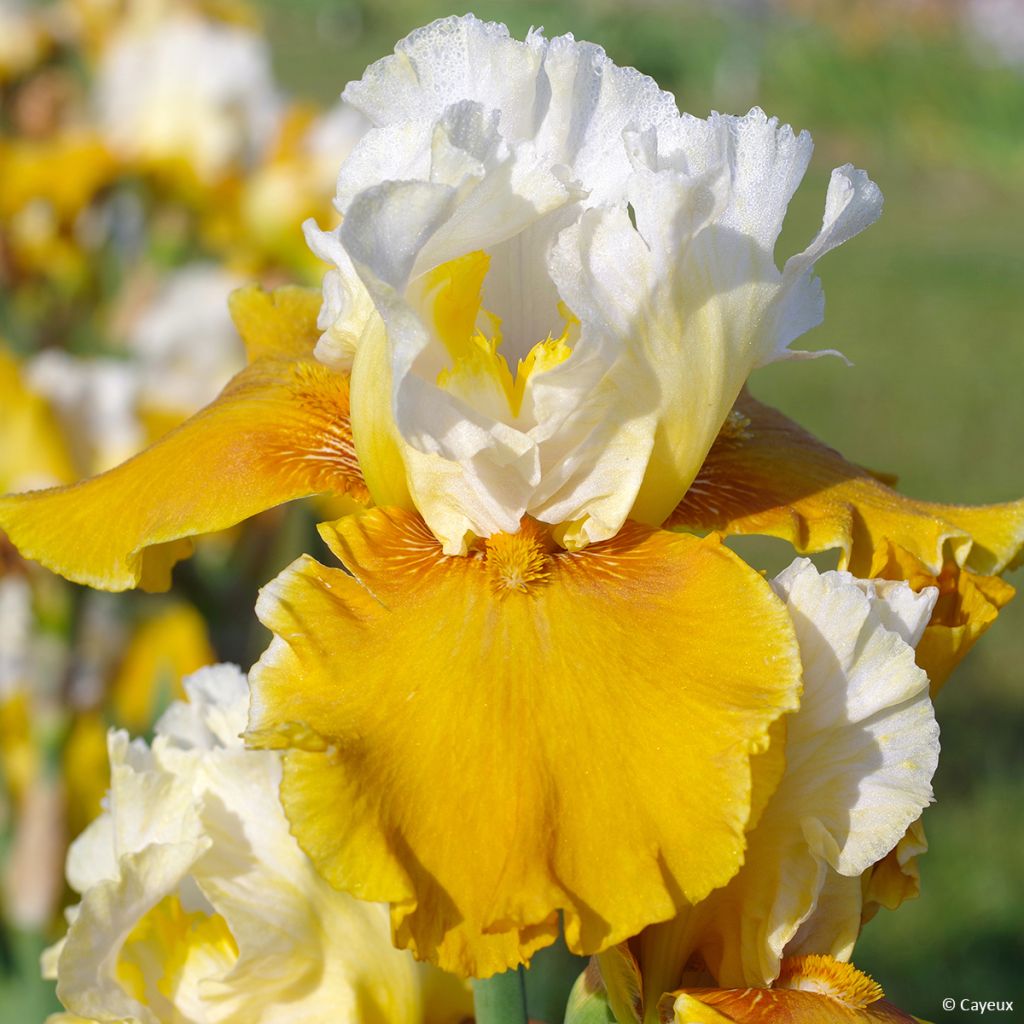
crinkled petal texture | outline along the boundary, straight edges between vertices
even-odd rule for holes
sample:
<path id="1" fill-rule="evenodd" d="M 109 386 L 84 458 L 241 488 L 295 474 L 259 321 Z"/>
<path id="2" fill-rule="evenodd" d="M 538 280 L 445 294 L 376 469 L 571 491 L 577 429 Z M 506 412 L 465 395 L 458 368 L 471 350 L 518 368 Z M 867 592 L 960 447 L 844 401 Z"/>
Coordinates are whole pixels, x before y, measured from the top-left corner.
<path id="1" fill-rule="evenodd" d="M 469 1011 L 468 992 L 454 980 L 419 965 L 389 944 L 386 908 L 354 900 L 328 887 L 296 845 L 276 797 L 282 764 L 276 753 L 245 751 L 238 737 L 246 718 L 247 692 L 244 676 L 230 665 L 197 672 L 186 684 L 191 703 L 173 705 L 158 725 L 152 750 L 120 733 L 111 733 L 112 782 L 108 809 L 70 849 L 67 877 L 83 899 L 71 913 L 68 935 L 43 963 L 58 978 L 57 994 L 68 1010 L 86 1020 L 168 1024 L 173 1021 L 333 1022 L 338 1020 L 455 1023 Z"/>
<path id="2" fill-rule="evenodd" d="M 352 412 L 356 445 L 375 500 L 417 507 L 448 553 L 463 553 L 472 537 L 514 531 L 523 513 L 562 527 L 560 538 L 568 548 L 611 537 L 628 517 L 659 526 L 690 484 L 751 369 L 792 354 L 788 344 L 822 318 L 822 298 L 811 270 L 816 259 L 867 226 L 880 212 L 881 194 L 862 172 L 846 167 L 833 172 L 820 234 L 780 272 L 772 255 L 788 203 L 808 164 L 812 142 L 756 110 L 743 117 L 680 117 L 672 98 L 635 70 L 616 67 L 599 47 L 568 38 L 512 40 L 504 27 L 467 17 L 444 19 L 412 34 L 343 94 L 372 124 L 341 169 L 336 203 L 345 220 L 332 235 L 309 228 L 310 245 L 334 266 L 325 289 L 323 358 L 352 363 L 360 397 Z M 354 342 L 353 320 L 365 328 Z M 367 292 L 378 313 L 367 314 Z"/>
<path id="3" fill-rule="evenodd" d="M 804 691 L 799 710 L 787 719 L 785 773 L 749 838 L 745 866 L 729 885 L 697 909 L 696 944 L 716 980 L 723 986 L 768 985 L 778 976 L 783 953 L 823 953 L 848 958 L 861 923 L 861 874 L 892 851 L 931 799 L 931 781 L 938 759 L 938 732 L 925 673 L 915 665 L 914 650 L 935 603 L 933 588 L 916 595 L 907 584 L 858 580 L 840 571 L 821 574 L 805 559 L 794 562 L 773 584 L 793 618 L 804 668 Z"/>
<path id="4" fill-rule="evenodd" d="M 774 988 L 712 989 L 688 989 L 677 993 L 672 1008 L 674 1024 L 821 1024 L 915 1024 L 915 1019 L 884 999 L 881 987 L 851 965 L 822 956 L 793 957 L 784 962 L 781 974 Z"/>
<path id="5" fill-rule="evenodd" d="M 484 976 L 518 963 L 555 938 L 561 910 L 568 944 L 577 953 L 591 953 L 621 940 L 728 881 L 740 864 L 751 807 L 751 754 L 765 747 L 770 724 L 798 703 L 799 660 L 788 615 L 765 582 L 719 543 L 627 524 L 615 539 L 573 554 L 560 550 L 529 520 L 517 535 L 498 534 L 467 557 L 447 557 L 420 518 L 404 511 L 377 509 L 321 529 L 326 540 L 352 575 L 303 557 L 263 591 L 257 612 L 276 637 L 251 675 L 254 696 L 247 740 L 252 745 L 289 747 L 281 795 L 295 834 L 329 882 L 360 897 L 390 902 L 396 943 L 459 973 Z"/>
<path id="6" fill-rule="evenodd" d="M 892 541 L 937 577 L 948 559 L 975 574 L 996 574 L 1019 566 L 1024 548 L 1024 500 L 986 506 L 961 506 L 919 501 L 904 497 L 867 470 L 849 462 L 778 411 L 763 404 L 744 391 L 709 454 L 698 476 L 665 525 L 735 534 L 763 534 L 788 540 L 801 554 L 840 549 L 840 566 L 860 576 L 877 575 L 871 568 L 877 552 Z"/>
<path id="7" fill-rule="evenodd" d="M 122 590 L 139 585 L 150 590 L 168 589 L 172 565 L 191 552 L 191 537 L 224 528 L 285 501 L 317 493 L 366 494 L 352 445 L 349 423 L 349 380 L 311 357 L 316 336 L 315 309 L 307 294 L 292 288 L 268 295 L 252 288 L 238 295 L 233 310 L 254 361 L 231 381 L 215 401 L 144 452 L 108 472 L 71 486 L 0 499 L 0 525 L 23 553 L 72 580 L 106 590 Z"/>

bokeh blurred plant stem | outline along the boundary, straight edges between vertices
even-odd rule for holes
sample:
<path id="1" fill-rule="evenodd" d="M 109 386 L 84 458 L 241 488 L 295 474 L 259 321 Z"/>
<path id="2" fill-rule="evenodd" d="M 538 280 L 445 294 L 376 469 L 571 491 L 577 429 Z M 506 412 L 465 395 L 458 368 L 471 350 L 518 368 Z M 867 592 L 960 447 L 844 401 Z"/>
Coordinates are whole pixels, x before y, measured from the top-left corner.
<path id="1" fill-rule="evenodd" d="M 526 993 L 524 970 L 520 968 L 513 971 L 507 971 L 482 980 L 473 981 L 475 1020 L 477 1024 L 527 1024 Z"/>

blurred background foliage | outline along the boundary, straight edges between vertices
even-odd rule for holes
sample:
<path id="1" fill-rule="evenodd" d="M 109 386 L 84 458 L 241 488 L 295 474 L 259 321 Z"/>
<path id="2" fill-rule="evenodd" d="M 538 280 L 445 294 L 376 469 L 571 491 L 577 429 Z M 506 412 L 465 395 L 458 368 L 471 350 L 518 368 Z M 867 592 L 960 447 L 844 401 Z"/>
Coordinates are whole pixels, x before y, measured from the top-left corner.
<path id="1" fill-rule="evenodd" d="M 885 213 L 876 227 L 823 260 L 826 322 L 806 339 L 807 348 L 836 348 L 854 364 L 829 359 L 771 367 L 755 376 L 751 387 L 854 460 L 900 476 L 901 489 L 919 498 L 986 503 L 1024 494 L 1022 370 L 1024 355 L 1024 1 L 824 0 L 693 2 L 682 0 L 479 0 L 472 9 L 522 35 L 531 25 L 601 43 L 617 63 L 635 66 L 656 78 L 689 113 L 742 112 L 754 104 L 815 136 L 812 170 L 793 203 L 779 249 L 780 260 L 801 248 L 818 228 L 829 170 L 847 161 L 867 169 L 886 195 Z M 859 967 L 875 975 L 895 1003 L 936 1022 L 960 1018 L 941 1009 L 942 997 L 1023 1000 L 1024 932 L 1024 741 L 1024 600 L 1010 606 L 938 699 L 944 754 L 935 785 L 937 804 L 924 816 L 932 850 L 921 860 L 922 897 L 893 914 L 883 910 L 867 927 L 855 955 Z M 348 81 L 412 29 L 438 16 L 464 11 L 435 0 L 260 0 L 278 77 L 291 95 L 328 106 Z M 178 586 L 208 619 L 217 655 L 248 664 L 266 643 L 260 626 L 223 610 L 252 607 L 256 587 L 303 550 L 321 551 L 311 527 L 316 512 L 273 510 L 225 562 L 216 547 L 178 569 Z M 49 992 L 23 985 L 0 992 L 0 1019 L 38 1021 L 49 1005 Z M 24 979 L 32 976 L 42 939 L 14 935 L 0 957 Z M 744 554 L 773 572 L 791 558 L 779 545 L 746 543 Z"/>

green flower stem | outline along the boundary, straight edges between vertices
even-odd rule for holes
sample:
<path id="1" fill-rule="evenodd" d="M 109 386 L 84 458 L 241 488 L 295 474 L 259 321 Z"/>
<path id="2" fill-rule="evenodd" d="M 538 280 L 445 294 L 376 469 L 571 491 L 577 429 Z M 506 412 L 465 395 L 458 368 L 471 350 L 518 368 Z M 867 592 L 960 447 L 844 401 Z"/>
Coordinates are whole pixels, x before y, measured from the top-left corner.
<path id="1" fill-rule="evenodd" d="M 524 973 L 521 968 L 514 971 L 508 971 L 483 980 L 473 981 L 475 1018 L 476 1024 L 528 1024 Z"/>

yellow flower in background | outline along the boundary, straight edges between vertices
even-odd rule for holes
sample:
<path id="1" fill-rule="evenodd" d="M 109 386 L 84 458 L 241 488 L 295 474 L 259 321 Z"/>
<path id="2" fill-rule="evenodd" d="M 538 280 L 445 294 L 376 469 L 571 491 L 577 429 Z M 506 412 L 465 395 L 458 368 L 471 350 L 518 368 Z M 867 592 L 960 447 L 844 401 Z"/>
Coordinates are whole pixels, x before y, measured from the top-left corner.
<path id="1" fill-rule="evenodd" d="M 214 229 L 225 234 L 223 245 L 234 261 L 255 271 L 267 262 L 283 265 L 299 275 L 299 280 L 310 283 L 321 280 L 323 267 L 295 228 L 309 217 L 338 219 L 330 204 L 339 168 L 366 127 L 365 120 L 355 109 L 340 103 L 320 114 L 295 106 L 282 119 L 278 136 L 268 157 L 245 178 L 240 187 L 236 210 Z"/>
<path id="2" fill-rule="evenodd" d="M 390 947 L 386 910 L 334 891 L 317 875 L 290 835 L 276 795 L 281 761 L 275 753 L 245 751 L 238 737 L 245 724 L 247 696 L 244 676 L 232 666 L 218 666 L 197 672 L 185 683 L 190 702 L 173 704 L 158 724 L 151 748 L 120 731 L 110 733 L 111 792 L 107 811 L 71 846 L 67 879 L 83 898 L 69 913 L 69 934 L 43 958 L 46 970 L 57 978 L 57 994 L 74 1019 L 168 1024 L 185 1019 L 335 1022 L 340 1019 L 435 1024 L 456 1024 L 470 1013 L 469 991 L 458 982 Z"/>
<path id="3" fill-rule="evenodd" d="M 0 490 L 11 493 L 75 480 L 76 473 L 54 412 L 45 399 L 30 387 L 26 380 L 23 365 L 0 343 L 0 406 L 3 410 L 3 421 L 0 427 Z"/>
<path id="4" fill-rule="evenodd" d="M 1024 542 L 1024 502 L 974 509 L 909 501 L 741 392 L 754 367 L 796 355 L 789 345 L 822 317 L 814 260 L 871 223 L 881 207 L 877 188 L 850 166 L 833 172 L 820 235 L 777 270 L 772 249 L 810 155 L 810 140 L 754 111 L 745 117 L 684 118 L 648 78 L 613 65 L 598 48 L 568 38 L 512 40 L 501 26 L 448 18 L 414 34 L 344 94 L 371 123 L 342 168 L 336 204 L 345 217 L 338 232 L 308 231 L 312 247 L 332 264 L 320 298 L 299 289 L 236 292 L 231 306 L 250 361 L 211 405 L 128 463 L 75 487 L 0 500 L 0 523 L 22 551 L 78 581 L 109 589 L 164 589 L 193 536 L 223 528 L 277 503 L 320 492 L 380 506 L 320 527 L 344 571 L 303 557 L 264 590 L 258 612 L 277 637 L 252 675 L 251 746 L 285 748 L 282 795 L 296 837 L 332 885 L 391 907 L 395 942 L 456 972 L 484 976 L 527 959 L 563 928 L 574 952 L 595 953 L 685 911 L 736 876 L 783 773 L 784 717 L 800 705 L 799 623 L 781 595 L 705 530 L 784 536 L 801 552 L 839 549 L 843 565 L 863 575 L 887 540 L 939 573 L 947 556 L 967 573 L 996 575 L 1017 560 Z M 902 799 L 883 806 L 885 843 L 866 843 L 845 859 L 820 835 L 800 868 L 859 877 L 896 846 L 928 798 L 917 775 Z M 819 894 L 801 875 L 802 910 L 784 919 L 806 921 Z M 934 739 L 922 718 L 907 744 Z"/>
<path id="5" fill-rule="evenodd" d="M 126 646 L 110 688 L 109 709 L 118 725 L 134 733 L 142 733 L 150 728 L 161 710 L 174 699 L 184 698 L 183 679 L 214 659 L 205 623 L 197 610 L 189 604 L 177 603 L 168 606 L 140 623 Z"/>

